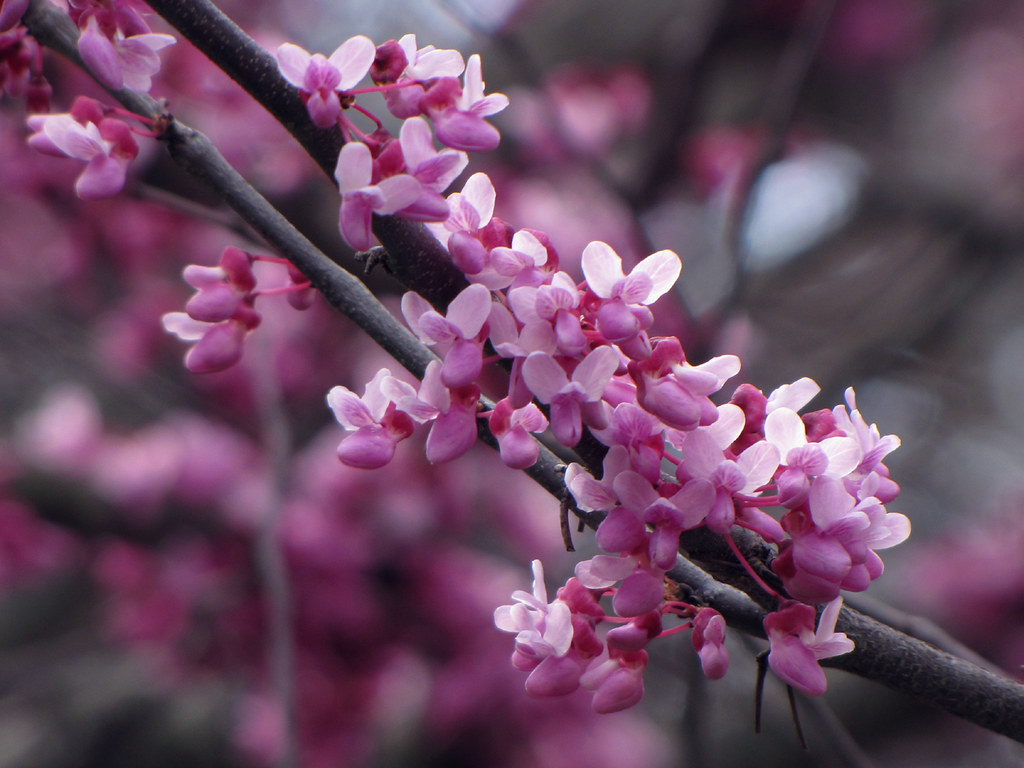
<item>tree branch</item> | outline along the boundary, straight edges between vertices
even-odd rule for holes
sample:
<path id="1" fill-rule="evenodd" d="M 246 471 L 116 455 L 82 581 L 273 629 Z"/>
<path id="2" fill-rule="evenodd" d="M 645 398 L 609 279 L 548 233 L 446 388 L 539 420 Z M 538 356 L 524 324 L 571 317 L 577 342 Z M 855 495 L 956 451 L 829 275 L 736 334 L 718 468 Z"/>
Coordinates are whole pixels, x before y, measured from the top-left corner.
<path id="1" fill-rule="evenodd" d="M 208 0 L 147 0 L 151 7 L 214 63 L 231 77 L 291 133 L 326 175 L 333 180 L 336 163 L 343 140 L 339 129 L 323 130 L 312 123 L 297 90 L 280 75 L 275 57 L 260 46 Z M 396 217 L 374 215 L 373 231 L 388 253 L 385 266 L 392 275 L 409 290 L 415 290 L 436 307 L 445 307 L 468 283 L 464 274 L 455 266 L 445 248 L 423 225 Z"/>

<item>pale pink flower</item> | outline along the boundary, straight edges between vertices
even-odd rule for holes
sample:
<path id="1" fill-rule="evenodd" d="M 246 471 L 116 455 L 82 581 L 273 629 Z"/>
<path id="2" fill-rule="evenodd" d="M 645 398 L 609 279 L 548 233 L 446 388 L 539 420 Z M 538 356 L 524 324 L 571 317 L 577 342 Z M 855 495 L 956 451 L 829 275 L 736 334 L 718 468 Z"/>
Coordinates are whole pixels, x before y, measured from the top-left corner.
<path id="1" fill-rule="evenodd" d="M 482 79 L 482 70 L 480 56 L 475 54 L 467 61 L 462 88 L 454 78 L 442 78 L 423 96 L 422 105 L 434 123 L 438 139 L 447 146 L 468 151 L 487 151 L 495 148 L 500 140 L 500 133 L 483 118 L 501 111 L 508 105 L 508 97 L 500 93 L 485 95 L 485 85 Z"/>
<path id="2" fill-rule="evenodd" d="M 860 465 L 863 455 L 862 451 L 855 438 L 842 436 L 829 437 L 819 442 L 808 442 L 805 424 L 796 412 L 786 407 L 778 407 L 767 414 L 764 426 L 765 439 L 779 450 L 780 464 L 786 468 L 778 477 L 780 504 L 791 507 L 799 506 L 806 498 L 811 478 L 822 475 L 840 479 L 851 473 Z"/>
<path id="3" fill-rule="evenodd" d="M 442 316 L 424 299 L 415 292 L 407 292 L 402 299 L 402 312 L 411 329 L 425 343 L 430 345 L 439 344 L 446 348 L 440 379 L 448 387 L 464 386 L 474 381 L 481 372 L 483 341 L 481 333 L 491 311 L 492 299 L 490 291 L 482 285 L 472 284 L 459 293 L 450 303 L 446 315 Z"/>
<path id="4" fill-rule="evenodd" d="M 423 81 L 441 77 L 457 77 L 462 74 L 465 68 L 465 62 L 460 52 L 452 49 L 438 49 L 431 45 L 421 48 L 417 48 L 416 35 L 408 34 L 398 40 L 398 44 L 404 53 L 407 63 L 406 67 L 402 74 L 409 79 Z"/>
<path id="5" fill-rule="evenodd" d="M 542 565 L 539 560 L 533 560 L 532 565 L 534 577 L 532 594 L 518 589 L 511 594 L 516 603 L 498 607 L 494 613 L 494 622 L 499 630 L 516 633 L 515 649 L 512 660 L 514 668 L 531 673 L 526 682 L 527 692 L 536 695 L 561 695 L 572 692 L 578 687 L 583 665 L 575 653 L 569 654 L 574 634 L 571 609 L 565 601 L 558 599 L 548 603 Z"/>
<path id="6" fill-rule="evenodd" d="M 351 90 L 365 77 L 374 60 L 376 47 L 369 38 L 359 35 L 346 40 L 328 58 L 319 53 L 311 54 L 296 44 L 286 43 L 277 48 L 276 57 L 281 74 L 290 83 L 301 91 L 308 111 L 315 125 L 321 128 L 328 128 L 336 124 L 341 114 L 340 92 Z"/>
<path id="7" fill-rule="evenodd" d="M 48 114 L 28 117 L 28 125 L 34 132 L 28 139 L 29 145 L 44 153 L 70 157 L 85 162 L 87 166 L 77 179 L 75 186 L 76 195 L 84 199 L 93 199 L 113 196 L 121 191 L 125 183 L 128 165 L 138 155 L 138 148 L 128 126 L 115 119 L 102 118 L 97 114 L 91 114 L 95 121 L 80 121 L 74 113 Z"/>
<path id="8" fill-rule="evenodd" d="M 449 215 L 448 203 L 441 194 L 462 171 L 469 162 L 465 152 L 449 149 L 439 151 L 434 148 L 431 130 L 426 120 L 418 116 L 406 120 L 401 127 L 399 140 L 407 172 L 421 183 L 420 197 L 402 212 L 403 217 L 416 220 L 433 221 L 444 221 Z"/>
<path id="9" fill-rule="evenodd" d="M 127 88 L 144 93 L 149 91 L 152 85 L 151 77 L 160 71 L 161 63 L 156 52 L 177 42 L 172 35 L 147 32 L 127 35 L 121 27 L 103 29 L 96 15 L 88 15 L 79 39 L 78 48 L 83 60 L 102 84 L 113 90 Z"/>
<path id="10" fill-rule="evenodd" d="M 551 405 L 551 424 L 555 437 L 566 446 L 576 446 L 582 435 L 582 415 L 585 407 L 588 417 L 600 417 L 603 423 L 595 424 L 599 428 L 603 428 L 607 422 L 601 416 L 601 411 L 595 412 L 595 407 L 599 406 L 605 388 L 620 363 L 618 355 L 612 347 L 602 346 L 589 353 L 575 368 L 570 379 L 561 365 L 551 356 L 542 352 L 532 352 L 523 365 L 523 376 L 526 383 L 540 401 Z"/>

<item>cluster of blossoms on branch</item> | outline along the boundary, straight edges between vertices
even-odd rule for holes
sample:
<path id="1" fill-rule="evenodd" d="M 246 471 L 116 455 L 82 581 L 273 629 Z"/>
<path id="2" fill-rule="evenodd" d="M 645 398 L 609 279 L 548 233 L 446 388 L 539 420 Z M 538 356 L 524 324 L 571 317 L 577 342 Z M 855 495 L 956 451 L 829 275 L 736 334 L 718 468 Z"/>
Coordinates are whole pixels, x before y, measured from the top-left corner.
<path id="1" fill-rule="evenodd" d="M 712 608 L 665 598 L 665 577 L 676 561 L 681 533 L 704 526 L 723 537 L 757 581 L 779 601 L 765 621 L 770 667 L 786 682 L 812 694 L 824 693 L 826 682 L 818 660 L 850 651 L 853 643 L 835 628 L 843 590 L 864 590 L 883 570 L 877 551 L 901 542 L 910 533 L 907 518 L 884 508 L 899 492 L 882 459 L 899 444 L 895 436 L 882 437 L 859 414 L 852 389 L 844 406 L 799 416 L 819 387 L 806 378 L 766 396 L 747 384 L 737 388 L 731 402 L 717 407 L 711 399 L 740 368 L 738 357 L 727 355 L 691 366 L 676 337 L 649 337 L 653 303 L 672 288 L 682 269 L 679 257 L 668 249 L 652 254 L 626 273 L 620 257 L 605 242 L 593 241 L 582 252 L 583 283 L 559 269 L 558 256 L 544 232 L 516 229 L 494 216 L 495 192 L 488 176 L 478 172 L 446 200 L 446 217 L 427 216 L 426 208 L 466 164 L 452 149 L 490 148 L 446 140 L 431 95 L 443 78 L 426 87 L 387 90 L 391 111 L 407 117 L 399 139 L 345 144 L 336 171 L 342 196 L 341 232 L 358 248 L 370 245 L 370 213 L 395 213 L 427 221 L 470 282 L 442 314 L 414 291 L 404 295 L 401 311 L 413 332 L 437 353 L 418 389 L 382 368 L 359 395 L 340 385 L 329 392 L 328 403 L 349 434 L 338 447 L 339 458 L 351 467 L 374 468 L 386 465 L 419 424 L 430 424 L 425 453 L 432 463 L 452 461 L 476 442 L 478 419 L 486 419 L 506 464 L 522 470 L 536 462 L 540 448 L 531 434 L 547 431 L 567 449 L 578 445 L 587 430 L 607 448 L 600 480 L 576 463 L 566 469 L 566 485 L 582 511 L 605 513 L 596 541 L 608 553 L 577 565 L 575 575 L 549 604 L 540 563 L 535 563 L 534 593 L 516 592 L 516 604 L 497 609 L 497 627 L 517 634 L 513 665 L 529 673 L 526 690 L 537 695 L 565 695 L 581 686 L 592 691 L 594 710 L 607 713 L 633 705 L 642 697 L 648 642 L 688 628 L 707 675 L 719 678 L 728 670 L 724 618 Z M 769 587 L 746 561 L 732 538 L 733 526 L 748 528 L 779 549 L 772 566 L 787 594 Z M 509 371 L 508 390 L 492 409 L 483 411 L 479 379 L 485 363 L 503 358 Z M 376 67 L 400 49 L 396 87 L 404 81 L 413 42 L 378 48 Z M 307 106 L 323 112 L 324 97 L 313 99 L 312 76 L 306 75 Z M 477 128 L 486 124 L 465 105 L 454 114 Z M 435 120 L 435 133 L 449 149 L 434 151 L 425 117 Z M 436 186 L 426 187 L 419 157 L 432 164 Z M 450 53 L 423 49 L 420 55 L 450 62 Z M 609 594 L 614 615 L 607 615 L 599 600 Z M 672 629 L 662 626 L 667 615 L 683 620 Z M 620 624 L 602 636 L 596 630 L 604 622 Z M 344 111 L 328 110 L 346 130 Z M 311 56 L 304 73 L 324 65 Z M 348 42 L 331 57 L 344 61 Z M 819 619 L 813 603 L 828 603 Z M 780 520 L 763 510 L 781 507 Z M 482 84 L 471 99 L 484 99 Z"/>
<path id="2" fill-rule="evenodd" d="M 459 193 L 442 194 L 468 164 L 466 152 L 493 149 L 500 136 L 485 118 L 507 106 L 503 94 L 485 95 L 479 58 L 417 45 L 410 35 L 378 46 L 360 35 L 347 40 L 329 58 L 286 43 L 276 51 L 281 73 L 301 94 L 312 121 L 322 129 L 339 128 L 344 138 L 335 173 L 341 198 L 339 232 L 357 250 L 372 246 L 372 215 L 396 215 L 428 223 L 471 283 L 441 313 L 416 293 L 405 294 L 401 310 L 416 336 L 438 354 L 417 388 L 381 368 L 360 395 L 338 385 L 328 395 L 328 404 L 349 434 L 337 448 L 342 462 L 360 468 L 382 468 L 420 424 L 430 424 L 425 455 L 434 464 L 455 460 L 476 443 L 478 421 L 485 418 L 507 465 L 521 470 L 536 463 L 540 447 L 531 434 L 546 432 L 568 449 L 594 437 L 606 450 L 599 478 L 581 464 L 568 464 L 564 481 L 580 510 L 604 515 L 595 538 L 605 553 L 577 565 L 575 574 L 549 603 L 540 563 L 534 565 L 534 589 L 495 611 L 496 626 L 516 635 L 513 665 L 529 673 L 526 690 L 539 696 L 560 695 L 585 687 L 597 712 L 620 711 L 641 699 L 649 641 L 688 629 L 707 676 L 718 679 L 728 671 L 724 618 L 711 607 L 666 597 L 665 576 L 677 561 L 681 534 L 703 527 L 722 537 L 754 580 L 778 602 L 764 621 L 771 667 L 783 681 L 814 695 L 825 691 L 826 681 L 818 660 L 850 651 L 853 643 L 835 628 L 844 590 L 863 591 L 884 569 L 877 552 L 909 536 L 907 517 L 884 508 L 899 492 L 882 460 L 900 443 L 863 420 L 850 389 L 844 406 L 800 415 L 819 387 L 805 378 L 769 394 L 742 384 L 722 406 L 711 400 L 740 369 L 739 358 L 727 354 L 693 366 L 675 337 L 651 337 L 653 303 L 671 289 L 682 271 L 679 257 L 667 249 L 650 255 L 626 273 L 620 256 L 606 243 L 593 241 L 582 251 L 582 283 L 560 269 L 558 256 L 544 232 L 515 228 L 494 216 L 495 190 L 486 174 L 471 175 Z M 192 371 L 218 371 L 239 361 L 244 337 L 259 323 L 252 255 L 229 247 L 217 267 L 188 267 L 184 278 L 198 291 L 183 312 L 166 316 L 166 328 L 195 343 L 185 363 Z M 151 33 L 129 3 L 73 1 L 72 16 L 82 29 L 81 55 L 106 85 L 147 90 L 159 63 L 154 51 L 172 41 Z M 118 192 L 134 143 L 125 126 L 90 102 L 63 116 L 31 117 L 34 146 L 87 161 L 78 191 L 84 197 Z M 783 591 L 770 587 L 744 557 L 732 536 L 735 525 L 753 532 L 778 549 L 771 566 Z M 507 390 L 492 409 L 484 411 L 479 380 L 485 364 L 503 359 L 509 373 Z M 397 139 L 355 99 L 370 91 L 382 93 L 388 109 L 403 122 Z M 294 271 L 285 290 L 298 307 L 307 302 L 310 288 Z M 352 108 L 374 122 L 374 131 L 364 132 L 350 116 Z M 357 87 L 368 74 L 375 85 Z M 601 605 L 609 596 L 613 615 Z"/>

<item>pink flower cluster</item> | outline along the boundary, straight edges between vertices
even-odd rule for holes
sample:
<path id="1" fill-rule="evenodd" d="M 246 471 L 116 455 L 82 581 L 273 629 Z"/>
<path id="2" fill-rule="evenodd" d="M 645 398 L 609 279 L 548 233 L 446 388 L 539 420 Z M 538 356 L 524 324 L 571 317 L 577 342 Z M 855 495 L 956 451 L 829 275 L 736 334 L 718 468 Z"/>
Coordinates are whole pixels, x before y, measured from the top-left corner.
<path id="1" fill-rule="evenodd" d="M 646 641 L 693 625 L 693 642 L 709 675 L 718 678 L 727 670 L 723 620 L 692 605 L 664 601 L 665 575 L 676 563 L 680 534 L 702 526 L 724 537 L 750 572 L 730 534 L 735 525 L 753 531 L 779 550 L 773 566 L 788 595 L 761 584 L 781 603 L 764 625 L 773 648 L 768 662 L 783 680 L 813 694 L 824 691 L 820 659 L 849 648 L 844 636 L 833 632 L 840 590 L 864 590 L 883 570 L 877 551 L 901 542 L 910 533 L 907 518 L 884 508 L 899 492 L 882 460 L 900 442 L 864 422 L 850 389 L 846 405 L 801 416 L 797 413 L 819 390 L 806 378 L 766 395 L 746 384 L 738 388 L 730 403 L 716 405 L 711 399 L 741 367 L 737 357 L 726 354 L 695 366 L 688 362 L 678 338 L 649 336 L 654 317 L 650 306 L 673 286 L 682 268 L 677 254 L 663 249 L 626 271 L 619 256 L 604 242 L 592 242 L 582 251 L 582 284 L 558 268 L 558 256 L 543 232 L 513 229 L 493 216 L 495 193 L 488 177 L 478 173 L 448 199 L 449 217 L 433 228 L 471 282 L 442 314 L 413 292 L 403 297 L 402 312 L 418 338 L 438 352 L 418 390 L 381 370 L 361 398 L 339 386 L 327 398 L 340 423 L 352 432 L 338 447 L 342 462 L 359 467 L 383 467 L 417 423 L 431 423 L 426 457 L 438 463 L 459 457 L 475 443 L 477 417 L 486 419 L 508 466 L 523 468 L 535 462 L 538 448 L 529 433 L 547 429 L 563 446 L 576 447 L 587 430 L 607 448 L 600 481 L 579 463 L 567 466 L 566 484 L 581 510 L 605 513 L 596 541 L 608 553 L 578 564 L 569 592 L 590 596 L 548 604 L 540 593 L 516 599 L 526 607 L 499 613 L 498 626 L 517 633 L 516 667 L 531 670 L 530 692 L 548 694 L 609 683 L 618 693 L 595 695 L 594 706 L 604 712 L 630 705 L 639 699 Z M 492 412 L 477 414 L 486 344 L 509 361 L 508 392 Z M 626 622 L 601 641 L 592 629 L 607 618 L 596 599 L 609 594 L 618 621 Z M 679 614 L 693 623 L 661 632 L 664 612 Z M 833 605 L 816 631 L 810 602 Z"/>
<path id="2" fill-rule="evenodd" d="M 239 362 L 243 354 L 243 344 L 249 333 L 259 325 L 261 317 L 254 307 L 256 297 L 273 293 L 287 293 L 289 301 L 297 310 L 308 307 L 313 295 L 309 282 L 289 263 L 281 259 L 254 255 L 230 245 L 222 253 L 218 267 L 188 265 L 183 272 L 184 280 L 197 291 L 187 303 L 184 312 L 171 312 L 163 316 L 164 329 L 182 340 L 194 343 L 185 357 L 185 366 L 194 373 L 210 373 L 224 370 Z M 259 290 L 253 266 L 257 260 L 286 266 L 290 283 L 285 287 Z"/>
<path id="3" fill-rule="evenodd" d="M 635 704 L 644 696 L 643 675 L 648 657 L 645 647 L 653 637 L 670 633 L 662 631 L 662 615 L 671 614 L 693 620 L 675 630 L 694 628 L 693 643 L 707 675 L 716 679 L 724 675 L 728 665 L 728 654 L 724 646 L 725 624 L 721 615 L 709 608 L 698 608 L 682 602 L 668 602 L 610 630 L 602 640 L 595 631 L 600 622 L 616 622 L 622 619 L 607 616 L 599 601 L 605 589 L 587 589 L 578 578 L 572 578 L 558 590 L 556 599 L 548 603 L 541 562 L 533 562 L 534 581 L 532 594 L 519 590 L 513 593 L 514 604 L 501 606 L 495 610 L 494 621 L 499 629 L 516 634 L 512 663 L 515 668 L 529 673 L 525 690 L 533 696 L 554 696 L 572 693 L 582 686 L 592 694 L 591 707 L 598 714 L 622 710 Z"/>
<path id="4" fill-rule="evenodd" d="M 413 34 L 375 48 L 370 39 L 359 35 L 344 42 L 329 56 L 312 54 L 291 43 L 282 44 L 275 53 L 284 79 L 299 89 L 313 123 L 324 129 L 339 126 L 347 142 L 340 152 L 335 174 L 342 198 L 338 230 L 353 248 L 364 250 L 372 246 L 372 214 L 395 215 L 418 221 L 444 221 L 449 211 L 442 194 L 469 162 L 464 150 L 494 149 L 500 139 L 497 130 L 484 119 L 507 106 L 507 98 L 501 94 L 485 95 L 479 56 L 472 56 L 466 64 L 459 52 L 428 47 L 418 49 Z M 397 139 L 384 129 L 380 121 L 355 101 L 359 93 L 382 92 L 389 110 L 404 121 Z M 366 134 L 346 113 L 352 108 L 374 121 L 376 129 Z M 355 88 L 369 74 L 375 86 Z M 433 132 L 446 149 L 435 150 Z"/>

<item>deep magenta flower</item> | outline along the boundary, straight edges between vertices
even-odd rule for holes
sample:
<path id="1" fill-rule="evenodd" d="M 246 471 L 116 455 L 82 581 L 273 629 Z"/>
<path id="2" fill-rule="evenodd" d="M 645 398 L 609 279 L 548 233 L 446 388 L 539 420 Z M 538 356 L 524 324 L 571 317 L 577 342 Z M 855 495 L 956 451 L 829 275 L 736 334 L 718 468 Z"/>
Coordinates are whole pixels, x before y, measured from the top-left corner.
<path id="1" fill-rule="evenodd" d="M 539 453 L 539 444 L 529 433 L 542 433 L 548 426 L 548 420 L 533 402 L 519 409 L 513 408 L 510 399 L 506 397 L 496 403 L 494 408 L 488 415 L 490 430 L 498 441 L 501 458 L 506 465 L 514 469 L 524 469 L 536 463 Z"/>

